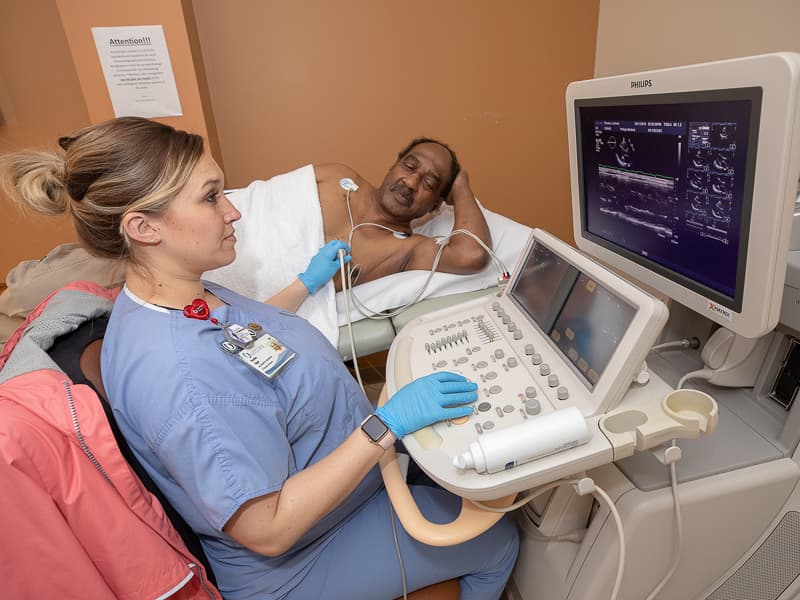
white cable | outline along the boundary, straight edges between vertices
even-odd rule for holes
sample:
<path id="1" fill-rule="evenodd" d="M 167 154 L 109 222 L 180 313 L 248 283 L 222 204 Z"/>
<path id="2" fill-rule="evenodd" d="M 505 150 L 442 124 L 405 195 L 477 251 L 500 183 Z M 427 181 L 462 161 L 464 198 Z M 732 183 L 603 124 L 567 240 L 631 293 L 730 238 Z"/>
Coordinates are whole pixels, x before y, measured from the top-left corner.
<path id="1" fill-rule="evenodd" d="M 440 245 L 428 275 L 412 300 L 402 306 L 391 311 L 375 311 L 364 304 L 354 293 L 352 282 L 349 278 L 345 293 L 350 295 L 354 305 L 358 307 L 363 316 L 375 320 L 380 320 L 397 316 L 418 302 L 425 291 L 438 267 L 442 254 L 447 243 L 453 235 L 463 234 L 473 238 L 489 255 L 500 274 L 499 280 L 505 281 L 508 277 L 508 272 L 505 266 L 499 258 L 478 236 L 467 230 L 459 229 L 452 231 L 449 235 L 440 237 L 446 241 Z M 363 223 L 355 227 L 366 225 L 374 225 L 386 229 L 380 225 L 369 223 Z"/>
<path id="2" fill-rule="evenodd" d="M 683 540 L 683 534 L 682 517 L 678 493 L 675 461 L 670 464 L 670 475 L 673 500 L 675 510 L 676 532 L 676 547 L 672 564 L 670 568 L 661 580 L 645 599 L 647 600 L 653 600 L 675 573 L 679 564 L 682 550 Z M 672 440 L 672 447 L 677 446 L 676 440 Z"/>
<path id="3" fill-rule="evenodd" d="M 674 341 L 666 342 L 656 345 L 651 348 L 650 353 L 653 353 L 675 348 L 678 349 L 687 349 L 691 347 L 695 348 L 699 347 L 699 339 L 695 338 L 689 339 L 686 338 Z"/>
<path id="4" fill-rule="evenodd" d="M 547 484 L 535 489 L 531 493 L 516 501 L 512 504 L 504 507 L 494 507 L 477 500 L 470 500 L 470 502 L 480 508 L 489 512 L 502 513 L 509 512 L 517 509 L 544 493 L 552 489 L 565 485 L 572 484 L 573 480 L 565 480 L 561 479 Z"/>
<path id="5" fill-rule="evenodd" d="M 345 285 L 345 265 L 344 258 L 345 252 L 342 248 L 338 254 L 340 265 L 340 274 L 344 291 L 345 289 L 344 300 L 346 317 L 350 342 L 351 356 L 358 383 L 362 390 L 366 393 L 360 373 L 353 332 L 353 328 L 351 319 L 347 293 Z"/>
<path id="6" fill-rule="evenodd" d="M 594 483 L 591 492 L 595 498 L 601 499 L 605 502 L 616 525 L 619 543 L 619 555 L 617 572 L 610 600 L 616 600 L 624 573 L 625 555 L 625 545 L 624 532 L 620 516 L 613 502 L 605 491 Z M 561 479 L 547 484 L 535 490 L 530 494 L 506 507 L 492 507 L 481 502 L 473 500 L 471 502 L 482 509 L 492 512 L 508 512 L 516 509 L 550 489 L 564 485 L 576 485 L 581 480 L 565 480 Z M 557 540 L 563 536 L 540 536 L 546 539 Z M 566 541 L 575 541 L 573 538 Z"/>
<path id="7" fill-rule="evenodd" d="M 682 551 L 683 541 L 683 533 L 682 516 L 677 485 L 677 478 L 675 462 L 671 462 L 669 466 L 670 468 L 670 478 L 674 509 L 675 513 L 676 531 L 676 547 L 672 563 L 669 569 L 658 584 L 656 585 L 645 600 L 653 600 L 661 591 L 677 570 L 679 564 Z M 706 369 L 686 373 L 680 380 L 676 389 L 681 389 L 687 380 L 693 378 L 701 378 L 706 379 L 711 376 L 711 371 Z M 677 447 L 677 441 L 672 439 L 672 447 Z"/>
<path id="8" fill-rule="evenodd" d="M 619 553 L 617 573 L 613 590 L 609 600 L 616 600 L 621 583 L 624 570 L 625 558 L 625 548 L 624 531 L 619 513 L 607 493 L 599 487 L 595 485 L 593 494 L 596 498 L 601 497 L 607 505 L 616 525 L 618 534 L 618 541 Z"/>
<path id="9" fill-rule="evenodd" d="M 687 380 L 696 378 L 709 380 L 713 374 L 713 371 L 709 369 L 702 369 L 694 371 L 685 374 L 679 381 L 675 389 L 681 389 Z"/>
<path id="10" fill-rule="evenodd" d="M 401 577 L 403 593 L 403 599 L 407 600 L 407 584 L 405 570 L 398 539 L 396 526 L 394 518 L 394 511 L 391 502 L 387 494 L 387 502 L 389 506 L 390 521 L 391 523 L 396 553 L 398 559 Z"/>

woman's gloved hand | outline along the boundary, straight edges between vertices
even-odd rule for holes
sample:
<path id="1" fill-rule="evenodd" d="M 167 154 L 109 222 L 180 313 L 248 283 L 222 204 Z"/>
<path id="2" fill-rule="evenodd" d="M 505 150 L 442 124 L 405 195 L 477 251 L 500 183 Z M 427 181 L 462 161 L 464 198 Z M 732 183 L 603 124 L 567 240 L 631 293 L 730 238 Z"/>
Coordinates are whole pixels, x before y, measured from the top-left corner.
<path id="1" fill-rule="evenodd" d="M 461 417 L 471 414 L 473 410 L 471 406 L 464 405 L 477 400 L 477 385 L 460 375 L 451 372 L 441 371 L 419 378 L 403 387 L 375 412 L 398 439 L 421 428 L 439 421 Z"/>
<path id="2" fill-rule="evenodd" d="M 351 261 L 349 245 L 341 240 L 333 240 L 322 247 L 311 260 L 306 270 L 297 276 L 308 289 L 311 295 L 320 287 L 329 281 L 339 269 L 338 251 L 343 248 L 347 253 L 344 258 L 345 264 Z"/>

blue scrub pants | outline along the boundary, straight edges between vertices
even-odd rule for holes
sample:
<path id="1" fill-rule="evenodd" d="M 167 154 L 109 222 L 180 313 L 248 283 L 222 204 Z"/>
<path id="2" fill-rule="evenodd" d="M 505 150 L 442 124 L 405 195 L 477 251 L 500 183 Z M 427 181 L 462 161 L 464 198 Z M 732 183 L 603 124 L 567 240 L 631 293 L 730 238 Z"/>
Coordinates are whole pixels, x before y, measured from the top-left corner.
<path id="1" fill-rule="evenodd" d="M 335 600 L 389 600 L 403 596 L 402 579 L 392 531 L 390 506 L 386 491 L 381 490 L 346 522 L 322 553 L 307 575 L 288 597 L 297 599 L 320 598 Z M 448 579 L 460 578 L 461 600 L 495 600 L 499 598 L 515 564 L 519 545 L 519 535 L 513 519 L 506 516 L 480 536 L 456 546 L 442 547 L 428 546 L 410 537 L 395 517 L 396 530 L 404 568 L 408 592 Z M 445 523 L 453 520 L 460 511 L 461 499 L 439 488 L 424 486 L 408 486 L 422 512 L 431 522 Z"/>

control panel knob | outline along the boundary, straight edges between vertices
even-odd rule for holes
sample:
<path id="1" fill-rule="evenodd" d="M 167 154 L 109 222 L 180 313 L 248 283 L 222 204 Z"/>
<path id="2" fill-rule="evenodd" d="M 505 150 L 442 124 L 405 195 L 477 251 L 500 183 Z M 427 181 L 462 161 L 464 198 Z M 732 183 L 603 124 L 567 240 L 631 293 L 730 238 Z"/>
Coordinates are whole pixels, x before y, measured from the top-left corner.
<path id="1" fill-rule="evenodd" d="M 530 398 L 534 398 L 537 396 L 537 392 L 536 388 L 532 386 L 529 386 L 525 388 L 525 396 L 530 399 Z"/>
<path id="2" fill-rule="evenodd" d="M 503 324 L 509 324 L 511 321 L 511 317 L 507 314 L 503 316 L 502 319 Z"/>
<path id="3" fill-rule="evenodd" d="M 494 352 L 494 357 L 497 359 L 501 359 L 504 357 L 504 353 L 502 349 L 496 349 Z"/>
<path id="4" fill-rule="evenodd" d="M 567 400 L 569 397 L 569 392 L 567 388 L 563 386 L 562 386 L 557 389 L 557 398 L 560 400 Z"/>
<path id="5" fill-rule="evenodd" d="M 531 361 L 533 365 L 540 365 L 542 362 L 542 357 L 540 353 L 534 353 L 531 358 Z"/>
<path id="6" fill-rule="evenodd" d="M 530 415 L 536 415 L 541 411 L 541 407 L 539 401 L 535 399 L 526 400 L 524 404 L 526 413 Z"/>
<path id="7" fill-rule="evenodd" d="M 531 355 L 533 354 L 535 350 L 533 344 L 526 344 L 524 350 L 525 354 L 527 355 Z"/>
<path id="8" fill-rule="evenodd" d="M 546 363 L 544 363 L 540 365 L 540 375 L 545 376 L 549 375 L 550 373 L 550 366 Z"/>
<path id="9" fill-rule="evenodd" d="M 522 331 L 518 330 L 517 330 L 513 332 L 513 338 L 514 340 L 518 340 L 522 339 L 523 336 Z"/>
<path id="10" fill-rule="evenodd" d="M 511 368 L 516 367 L 518 363 L 516 358 L 514 357 L 509 357 L 506 363 L 509 368 Z"/>
<path id="11" fill-rule="evenodd" d="M 548 383 L 549 387 L 557 387 L 559 384 L 559 380 L 557 374 L 550 374 L 548 377 Z"/>

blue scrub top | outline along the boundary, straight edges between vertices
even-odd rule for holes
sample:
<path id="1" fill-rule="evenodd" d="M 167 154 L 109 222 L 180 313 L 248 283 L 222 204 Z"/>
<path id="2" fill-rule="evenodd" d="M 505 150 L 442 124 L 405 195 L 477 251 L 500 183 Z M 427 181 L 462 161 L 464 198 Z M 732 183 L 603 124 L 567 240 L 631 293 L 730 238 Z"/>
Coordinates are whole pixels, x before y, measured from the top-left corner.
<path id="1" fill-rule="evenodd" d="M 209 320 L 188 319 L 182 312 L 147 304 L 124 288 L 115 303 L 102 350 L 103 381 L 121 431 L 152 478 L 201 539 L 225 598 L 279 597 L 301 580 L 342 524 L 382 486 L 378 469 L 374 467 L 347 500 L 316 524 L 285 554 L 272 558 L 254 554 L 221 531 L 228 520 L 248 500 L 279 490 L 289 476 L 317 462 L 339 446 L 373 409 L 335 350 L 320 332 L 299 316 L 247 298 L 208 282 L 206 288 L 228 304 L 211 312 L 220 323 L 256 324 L 296 352 L 296 356 L 271 382 L 219 347 L 224 332 Z"/>

